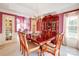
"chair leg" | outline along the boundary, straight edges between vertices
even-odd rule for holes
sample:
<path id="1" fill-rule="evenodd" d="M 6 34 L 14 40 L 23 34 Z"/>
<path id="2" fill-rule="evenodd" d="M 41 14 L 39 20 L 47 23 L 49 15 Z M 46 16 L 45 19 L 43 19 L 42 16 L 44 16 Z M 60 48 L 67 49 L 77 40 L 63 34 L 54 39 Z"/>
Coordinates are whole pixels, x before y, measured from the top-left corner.
<path id="1" fill-rule="evenodd" d="M 60 56 L 60 50 L 58 53 L 58 56 Z"/>
<path id="2" fill-rule="evenodd" d="M 42 47 L 41 52 L 41 56 L 44 56 L 44 49 Z"/>
<path id="3" fill-rule="evenodd" d="M 42 52 L 42 56 L 44 56 L 44 51 L 40 51 Z"/>
<path id="4" fill-rule="evenodd" d="M 22 46 L 22 54 L 24 54 L 24 51 Z"/>
<path id="5" fill-rule="evenodd" d="M 20 52 L 21 50 L 21 44 L 20 46 Z"/>
<path id="6" fill-rule="evenodd" d="M 60 56 L 60 50 L 56 50 L 54 54 L 54 56 Z"/>
<path id="7" fill-rule="evenodd" d="M 23 54 L 25 57 L 25 49 L 23 47 Z"/>
<path id="8" fill-rule="evenodd" d="M 41 52 L 42 52 L 42 56 L 44 56 L 44 52 L 47 51 L 47 47 L 42 47 Z"/>
<path id="9" fill-rule="evenodd" d="M 38 56 L 41 56 L 40 52 L 41 54 L 41 52 L 40 48 L 39 50 L 38 48 Z"/>
<path id="10" fill-rule="evenodd" d="M 21 45 L 20 47 L 20 52 L 21 50 Z"/>
<path id="11" fill-rule="evenodd" d="M 44 53 L 43 48 L 44 47 L 40 46 L 40 56 L 44 56 Z"/>
<path id="12" fill-rule="evenodd" d="M 27 56 L 29 56 L 29 53 L 27 51 Z"/>
<path id="13" fill-rule="evenodd" d="M 20 46 L 20 50 L 22 53 L 22 46 Z"/>

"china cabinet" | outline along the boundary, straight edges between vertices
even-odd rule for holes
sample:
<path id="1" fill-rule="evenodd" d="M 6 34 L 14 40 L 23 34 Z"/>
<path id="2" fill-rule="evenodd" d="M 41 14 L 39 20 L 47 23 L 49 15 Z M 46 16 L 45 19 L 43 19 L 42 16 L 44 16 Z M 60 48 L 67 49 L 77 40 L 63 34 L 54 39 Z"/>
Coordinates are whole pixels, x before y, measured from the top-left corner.
<path id="1" fill-rule="evenodd" d="M 47 15 L 49 16 L 45 16 L 42 20 L 43 25 L 42 23 L 43 27 L 42 31 L 45 32 L 46 32 L 45 35 L 47 34 L 47 38 L 49 38 L 55 36 L 56 36 L 56 35 L 59 31 L 59 16 L 57 15 Z M 53 40 L 52 43 L 55 43 L 55 40 Z"/>

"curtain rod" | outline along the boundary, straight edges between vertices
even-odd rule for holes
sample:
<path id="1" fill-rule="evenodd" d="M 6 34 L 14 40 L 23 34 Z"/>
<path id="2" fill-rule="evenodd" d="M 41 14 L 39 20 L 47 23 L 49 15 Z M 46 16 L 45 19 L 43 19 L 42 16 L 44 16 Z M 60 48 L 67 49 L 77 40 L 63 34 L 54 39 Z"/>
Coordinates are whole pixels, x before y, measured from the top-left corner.
<path id="1" fill-rule="evenodd" d="M 79 9 L 74 9 L 76 10 L 66 11 L 68 12 L 63 12 L 62 14 L 70 13 L 71 12 L 78 11 Z"/>

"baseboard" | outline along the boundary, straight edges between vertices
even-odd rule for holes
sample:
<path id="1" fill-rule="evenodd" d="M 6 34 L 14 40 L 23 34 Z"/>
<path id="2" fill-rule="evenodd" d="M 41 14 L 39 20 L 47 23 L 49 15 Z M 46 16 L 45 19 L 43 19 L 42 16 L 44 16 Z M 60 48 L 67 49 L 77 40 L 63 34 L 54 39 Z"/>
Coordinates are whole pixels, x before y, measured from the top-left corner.
<path id="1" fill-rule="evenodd" d="M 10 40 L 6 41 L 0 42 L 0 46 L 12 43 L 17 42 L 13 40 Z"/>

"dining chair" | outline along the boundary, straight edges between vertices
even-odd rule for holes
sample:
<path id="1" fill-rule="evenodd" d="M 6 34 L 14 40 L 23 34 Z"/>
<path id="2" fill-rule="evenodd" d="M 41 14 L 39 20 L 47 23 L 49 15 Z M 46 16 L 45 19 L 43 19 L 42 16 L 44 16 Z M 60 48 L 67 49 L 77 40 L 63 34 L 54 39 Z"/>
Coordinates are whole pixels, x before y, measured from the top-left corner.
<path id="1" fill-rule="evenodd" d="M 27 56 L 32 52 L 38 51 L 38 55 L 40 55 L 40 49 L 39 51 L 40 46 L 37 44 L 36 44 L 33 42 L 29 40 L 27 40 L 26 35 L 24 33 L 20 32 L 18 32 L 19 36 L 20 44 L 20 51 L 21 49 L 22 53 L 25 57 L 26 54 Z"/>
<path id="2" fill-rule="evenodd" d="M 42 53 L 43 56 L 45 52 L 46 52 L 50 53 L 55 56 L 60 56 L 60 49 L 63 39 L 63 34 L 59 33 L 56 35 L 56 45 L 52 46 L 54 45 L 50 43 L 46 43 L 45 45 L 42 46 L 43 55 Z"/>
<path id="3" fill-rule="evenodd" d="M 24 44 L 22 36 L 22 33 L 21 35 L 22 32 L 18 32 L 19 38 L 20 47 L 20 51 L 21 51 L 23 55 L 24 53 L 24 45 L 22 44 Z"/>

